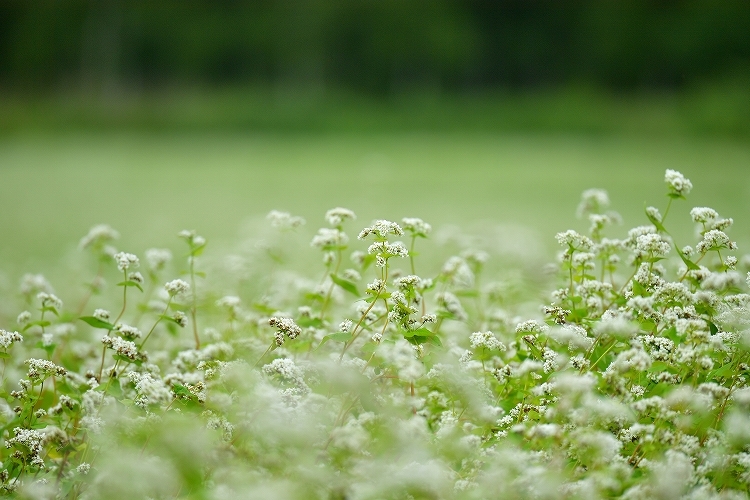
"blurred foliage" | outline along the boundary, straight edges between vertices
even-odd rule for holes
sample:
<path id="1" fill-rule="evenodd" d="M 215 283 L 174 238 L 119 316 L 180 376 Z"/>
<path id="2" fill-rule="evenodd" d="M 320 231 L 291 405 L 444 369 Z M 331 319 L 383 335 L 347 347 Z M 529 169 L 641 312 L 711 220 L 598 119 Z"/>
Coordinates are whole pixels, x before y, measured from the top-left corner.
<path id="1" fill-rule="evenodd" d="M 559 1 L 479 0 L 348 1 L 300 0 L 293 2 L 221 0 L 163 0 L 156 2 L 120 0 L 6 0 L 0 4 L 0 86 L 19 89 L 82 88 L 89 90 L 150 87 L 171 84 L 243 83 L 340 87 L 382 95 L 420 89 L 463 91 L 501 86 L 513 88 L 585 83 L 612 89 L 679 88 L 750 72 L 750 4 L 743 0 L 690 0 L 601 2 L 596 0 Z"/>

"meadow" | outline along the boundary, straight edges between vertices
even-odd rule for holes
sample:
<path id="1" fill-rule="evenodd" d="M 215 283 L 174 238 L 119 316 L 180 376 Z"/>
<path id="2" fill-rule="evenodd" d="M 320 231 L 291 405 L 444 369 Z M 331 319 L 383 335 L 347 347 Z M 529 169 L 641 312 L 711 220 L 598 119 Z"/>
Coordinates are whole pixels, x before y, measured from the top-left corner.
<path id="1" fill-rule="evenodd" d="M 299 131 L 85 129 L 27 130 L 0 135 L 0 235 L 0 356 L 2 364 L 0 479 L 3 493 L 20 498 L 282 498 L 289 499 L 674 498 L 745 498 L 750 482 L 749 258 L 750 232 L 750 146 L 736 137 L 674 133 L 457 130 L 303 130 Z"/>

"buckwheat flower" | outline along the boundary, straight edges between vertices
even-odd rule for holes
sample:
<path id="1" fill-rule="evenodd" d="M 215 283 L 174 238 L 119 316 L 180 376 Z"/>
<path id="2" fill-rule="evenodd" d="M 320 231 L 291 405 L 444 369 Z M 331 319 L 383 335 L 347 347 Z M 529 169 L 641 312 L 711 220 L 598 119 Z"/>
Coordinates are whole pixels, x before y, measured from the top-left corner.
<path id="1" fill-rule="evenodd" d="M 93 313 L 93 317 L 102 321 L 108 321 L 110 318 L 110 313 L 108 310 L 97 308 Z"/>
<path id="2" fill-rule="evenodd" d="M 713 273 L 701 283 L 705 290 L 721 291 L 732 288 L 738 288 L 741 283 L 741 278 L 740 274 L 734 271 L 729 271 L 721 273 Z"/>
<path id="3" fill-rule="evenodd" d="M 320 228 L 317 233 L 313 238 L 311 242 L 311 246 L 323 249 L 330 249 L 343 247 L 348 243 L 349 239 L 345 233 L 336 228 Z"/>
<path id="4" fill-rule="evenodd" d="M 434 314 L 426 314 L 421 317 L 421 321 L 423 324 L 426 323 L 436 323 L 438 317 Z"/>
<path id="5" fill-rule="evenodd" d="M 119 252 L 114 255 L 114 260 L 115 260 L 120 271 L 125 271 L 131 268 L 138 268 L 140 264 L 139 260 L 137 256 L 133 254 L 124 252 Z"/>
<path id="6" fill-rule="evenodd" d="M 224 296 L 216 301 L 216 305 L 219 307 L 226 307 L 232 309 L 239 307 L 241 302 L 240 298 L 236 296 Z"/>
<path id="7" fill-rule="evenodd" d="M 63 308 L 63 303 L 56 295 L 49 293 L 43 292 L 37 293 L 37 299 L 39 299 L 41 303 L 42 307 L 51 307 L 59 311 Z"/>
<path id="8" fill-rule="evenodd" d="M 432 230 L 432 226 L 419 218 L 403 218 L 401 222 L 404 230 L 409 232 L 416 236 L 427 237 Z"/>
<path id="9" fill-rule="evenodd" d="M 42 380 L 48 376 L 54 376 L 61 377 L 67 374 L 67 370 L 64 368 L 55 364 L 49 360 L 30 358 L 23 362 L 29 366 L 28 375 L 29 380 Z"/>
<path id="10" fill-rule="evenodd" d="M 683 247 L 681 251 L 685 256 L 689 258 L 690 257 L 695 254 L 695 249 L 692 247 L 688 245 L 684 247 Z"/>
<path id="11" fill-rule="evenodd" d="M 120 323 L 116 325 L 115 330 L 120 333 L 122 337 L 128 340 L 133 340 L 142 337 L 142 332 L 136 327 Z"/>
<path id="12" fill-rule="evenodd" d="M 0 330 L 0 348 L 6 349 L 11 346 L 15 342 L 19 342 L 23 341 L 23 337 L 17 332 L 11 332 L 1 329 Z"/>
<path id="13" fill-rule="evenodd" d="M 530 320 L 517 324 L 515 332 L 520 333 L 542 333 L 548 331 L 549 327 L 545 324 L 539 322 L 535 320 Z"/>
<path id="14" fill-rule="evenodd" d="M 746 283 L 749 288 L 750 286 L 750 272 L 748 272 L 746 276 Z"/>
<path id="15" fill-rule="evenodd" d="M 655 257 L 662 257 L 667 255 L 671 248 L 670 244 L 666 241 L 658 234 L 644 234 L 646 235 L 641 235 L 636 238 L 636 254 L 644 258 L 647 254 Z"/>
<path id="16" fill-rule="evenodd" d="M 362 278 L 359 272 L 353 269 L 347 269 L 342 272 L 342 276 L 346 279 L 356 282 L 356 281 L 360 281 Z"/>
<path id="17" fill-rule="evenodd" d="M 143 284 L 145 280 L 144 279 L 144 278 L 140 272 L 132 272 L 128 274 L 127 279 L 138 284 Z"/>
<path id="18" fill-rule="evenodd" d="M 48 293 L 53 293 L 52 287 L 43 275 L 39 274 L 27 274 L 29 273 L 23 275 L 20 285 L 20 290 L 23 295 L 30 295 L 34 293 L 42 291 Z"/>
<path id="19" fill-rule="evenodd" d="M 665 181 L 671 194 L 682 196 L 688 195 L 692 188 L 692 184 L 690 180 L 686 178 L 678 171 L 667 169 L 665 173 Z"/>
<path id="20" fill-rule="evenodd" d="M 735 270 L 738 263 L 738 261 L 737 257 L 733 256 L 727 256 L 724 261 L 725 266 L 730 270 Z"/>
<path id="21" fill-rule="evenodd" d="M 703 236 L 703 240 L 696 245 L 696 250 L 701 253 L 705 253 L 712 250 L 718 250 L 722 249 L 737 250 L 737 243 L 730 241 L 729 237 L 722 231 L 714 229 L 706 232 Z"/>
<path id="22" fill-rule="evenodd" d="M 383 280 L 376 278 L 374 281 L 366 285 L 366 291 L 373 293 L 378 293 L 383 290 L 385 289 L 385 283 Z"/>
<path id="23" fill-rule="evenodd" d="M 178 295 L 186 293 L 190 289 L 190 285 L 186 282 L 180 279 L 176 279 L 168 282 L 164 285 L 165 290 L 167 291 L 170 297 L 174 297 Z"/>
<path id="24" fill-rule="evenodd" d="M 340 323 L 339 328 L 339 332 L 346 333 L 350 333 L 353 326 L 353 321 L 349 319 L 345 319 L 344 321 Z"/>
<path id="25" fill-rule="evenodd" d="M 577 252 L 572 259 L 572 263 L 574 267 L 586 269 L 594 269 L 594 261 L 596 257 L 595 253 L 587 252 Z"/>
<path id="26" fill-rule="evenodd" d="M 145 360 L 146 356 L 138 351 L 138 349 L 135 343 L 129 340 L 125 340 L 120 337 L 106 335 L 100 340 L 104 345 L 113 350 L 119 355 L 123 356 L 132 361 Z"/>
<path id="27" fill-rule="evenodd" d="M 304 375 L 301 369 L 295 364 L 293 360 L 286 358 L 277 358 L 270 363 L 263 366 L 262 371 L 268 375 L 278 375 L 284 381 L 308 393 L 309 389 L 304 379 Z"/>
<path id="28" fill-rule="evenodd" d="M 602 189 L 587 189 L 582 193 L 580 202 L 576 212 L 579 219 L 586 213 L 596 213 L 603 212 L 610 204 L 610 202 L 607 191 Z"/>
<path id="29" fill-rule="evenodd" d="M 402 290 L 407 290 L 410 288 L 419 288 L 422 282 L 421 277 L 414 275 L 408 275 L 397 278 L 394 282 L 395 286 Z"/>
<path id="30" fill-rule="evenodd" d="M 652 206 L 647 206 L 646 211 L 647 215 L 651 217 L 653 219 L 659 222 L 662 222 L 662 216 L 660 212 L 657 208 Z"/>
<path id="31" fill-rule="evenodd" d="M 36 430 L 17 427 L 13 430 L 15 435 L 5 441 L 5 447 L 9 449 L 17 446 L 20 447 L 21 455 L 23 462 L 27 462 L 39 467 L 43 467 L 44 463 L 40 455 L 43 450 L 44 434 Z"/>
<path id="32" fill-rule="evenodd" d="M 397 223 L 385 220 L 376 220 L 373 225 L 365 228 L 358 234 L 358 239 L 363 239 L 372 234 L 376 236 L 376 238 L 386 238 L 391 234 L 398 236 L 405 234 L 403 230 Z"/>
<path id="33" fill-rule="evenodd" d="M 441 306 L 456 319 L 460 321 L 466 320 L 468 316 L 461 304 L 459 299 L 452 293 L 448 291 L 437 294 L 436 298 L 439 305 Z"/>
<path id="34" fill-rule="evenodd" d="M 171 261 L 172 257 L 171 251 L 167 249 L 162 249 L 152 248 L 145 251 L 146 259 L 150 269 L 155 272 L 163 270 L 167 264 Z"/>
<path id="35" fill-rule="evenodd" d="M 18 315 L 16 320 L 19 325 L 21 326 L 25 326 L 31 319 L 31 313 L 28 311 L 23 311 Z"/>
<path id="36" fill-rule="evenodd" d="M 298 216 L 292 216 L 290 213 L 276 210 L 272 210 L 266 217 L 270 222 L 273 227 L 284 229 L 290 229 L 299 227 L 305 224 L 305 219 Z"/>
<path id="37" fill-rule="evenodd" d="M 558 243 L 563 246 L 567 246 L 576 250 L 591 250 L 594 246 L 593 240 L 573 230 L 568 230 L 566 231 L 557 233 L 556 237 L 555 237 Z"/>
<path id="38" fill-rule="evenodd" d="M 706 223 L 711 221 L 719 217 L 719 215 L 714 209 L 707 207 L 694 207 L 690 212 L 691 217 L 695 223 Z"/>
<path id="39" fill-rule="evenodd" d="M 293 319 L 289 318 L 277 317 L 274 316 L 269 319 L 268 324 L 273 327 L 274 327 L 280 332 L 287 336 L 290 340 L 294 339 L 302 333 L 301 328 L 295 323 Z"/>
<path id="40" fill-rule="evenodd" d="M 83 475 L 87 475 L 90 471 L 91 467 L 89 463 L 85 462 L 82 462 L 81 464 L 76 467 L 75 472 L 78 474 Z"/>
<path id="41" fill-rule="evenodd" d="M 733 218 L 726 218 L 724 219 L 720 219 L 712 222 L 708 224 L 708 229 L 714 229 L 724 231 L 733 225 Z"/>
<path id="42" fill-rule="evenodd" d="M 81 239 L 79 243 L 79 248 L 84 249 L 91 246 L 100 247 L 105 243 L 119 238 L 119 233 L 106 224 L 100 224 L 94 226 L 89 230 L 88 234 Z"/>
<path id="43" fill-rule="evenodd" d="M 381 242 L 374 242 L 368 249 L 368 254 L 376 254 L 387 259 L 391 257 L 401 257 L 403 258 L 408 257 L 408 251 L 406 247 L 402 242 L 398 241 L 392 243 L 385 241 Z"/>
<path id="44" fill-rule="evenodd" d="M 475 349 L 482 347 L 491 350 L 505 351 L 506 347 L 502 342 L 497 339 L 491 331 L 484 332 L 475 332 L 470 335 L 470 348 Z"/>
<path id="45" fill-rule="evenodd" d="M 324 217 L 331 226 L 339 226 L 346 220 L 356 220 L 356 216 L 354 212 L 348 209 L 340 207 L 336 207 L 327 211 Z"/>

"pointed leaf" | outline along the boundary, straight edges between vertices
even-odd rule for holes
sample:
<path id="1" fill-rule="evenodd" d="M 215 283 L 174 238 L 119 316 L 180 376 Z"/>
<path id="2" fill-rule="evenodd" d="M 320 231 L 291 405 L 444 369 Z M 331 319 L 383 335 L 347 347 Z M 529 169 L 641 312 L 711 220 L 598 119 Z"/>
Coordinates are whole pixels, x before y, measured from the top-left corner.
<path id="1" fill-rule="evenodd" d="M 668 235 L 668 232 L 661 222 L 653 216 L 646 211 L 646 215 L 649 220 L 656 228 L 659 232 L 667 233 Z"/>
<path id="2" fill-rule="evenodd" d="M 134 287 L 138 288 L 143 293 L 143 289 L 140 284 L 136 282 L 131 280 L 126 280 L 128 281 L 124 281 L 117 283 L 117 286 L 130 287 Z"/>
<path id="3" fill-rule="evenodd" d="M 701 268 L 693 262 L 675 245 L 675 248 L 678 254 L 685 264 L 689 270 L 698 270 Z"/>
<path id="4" fill-rule="evenodd" d="M 352 338 L 352 334 L 348 332 L 339 332 L 327 335 L 321 340 L 321 341 L 316 350 L 320 348 L 323 345 L 330 340 L 336 342 L 343 342 L 343 343 L 347 342 Z"/>
<path id="5" fill-rule="evenodd" d="M 115 325 L 92 316 L 85 316 L 78 318 L 93 327 L 109 330 L 115 330 Z"/>
<path id="6" fill-rule="evenodd" d="M 335 284 L 339 286 L 345 290 L 358 297 L 361 297 L 356 287 L 355 283 L 344 278 L 340 277 L 333 273 L 331 273 L 330 277 Z"/>

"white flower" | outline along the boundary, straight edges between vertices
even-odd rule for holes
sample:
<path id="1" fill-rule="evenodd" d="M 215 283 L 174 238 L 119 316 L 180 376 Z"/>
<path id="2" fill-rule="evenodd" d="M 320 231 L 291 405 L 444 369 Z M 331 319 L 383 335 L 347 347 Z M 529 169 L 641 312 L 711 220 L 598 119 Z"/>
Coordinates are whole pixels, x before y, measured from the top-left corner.
<path id="1" fill-rule="evenodd" d="M 649 254 L 654 257 L 661 257 L 666 256 L 669 252 L 671 247 L 669 243 L 663 239 L 659 234 L 655 234 L 647 234 L 641 235 L 636 238 L 636 250 L 638 255 L 645 256 Z"/>
<path id="2" fill-rule="evenodd" d="M 335 228 L 320 228 L 316 236 L 314 236 L 311 242 L 311 246 L 326 249 L 336 248 L 345 246 L 349 240 L 348 236 L 343 232 Z"/>
<path id="3" fill-rule="evenodd" d="M 16 320 L 19 325 L 24 326 L 31 320 L 31 313 L 28 311 L 23 311 L 18 315 Z"/>
<path id="4" fill-rule="evenodd" d="M 409 232 L 416 236 L 420 236 L 425 237 L 431 232 L 432 226 L 419 218 L 402 218 L 402 225 L 404 230 Z"/>
<path id="5" fill-rule="evenodd" d="M 583 192 L 581 196 L 581 200 L 577 208 L 577 215 L 579 218 L 588 213 L 599 213 L 608 207 L 610 203 L 607 191 L 600 189 L 588 189 Z"/>
<path id="6" fill-rule="evenodd" d="M 114 260 L 115 260 L 120 271 L 125 271 L 131 268 L 138 268 L 140 263 L 138 257 L 134 254 L 123 252 L 119 252 L 114 255 Z"/>
<path id="7" fill-rule="evenodd" d="M 356 220 L 356 216 L 354 212 L 348 209 L 340 207 L 336 207 L 327 211 L 324 217 L 331 226 L 339 226 L 346 220 Z"/>
<path id="8" fill-rule="evenodd" d="M 573 230 L 566 230 L 568 231 L 556 233 L 556 239 L 559 244 L 563 246 L 569 246 L 577 250 L 591 250 L 594 245 L 593 241 L 589 238 Z"/>
<path id="9" fill-rule="evenodd" d="M 289 318 L 277 317 L 271 317 L 268 322 L 270 326 L 272 326 L 276 328 L 278 332 L 285 334 L 289 339 L 294 339 L 302 333 L 301 328 L 295 323 L 293 319 Z"/>
<path id="10" fill-rule="evenodd" d="M 141 360 L 145 360 L 145 355 L 138 352 L 138 348 L 134 342 L 117 337 L 105 335 L 101 341 L 104 345 L 113 350 L 119 355 L 123 356 L 132 361 Z"/>
<path id="11" fill-rule="evenodd" d="M 102 321 L 108 321 L 110 318 L 110 313 L 108 310 L 97 308 L 93 313 L 93 317 Z"/>
<path id="12" fill-rule="evenodd" d="M 375 254 L 386 259 L 394 256 L 403 257 L 408 257 L 408 251 L 404 244 L 399 241 L 392 243 L 385 241 L 377 241 L 368 247 L 368 254 Z"/>
<path id="13" fill-rule="evenodd" d="M 690 212 L 691 217 L 695 223 L 706 223 L 715 219 L 718 218 L 719 215 L 714 209 L 706 207 L 694 207 Z"/>
<path id="14" fill-rule="evenodd" d="M 171 261 L 172 257 L 172 253 L 166 249 L 162 249 L 152 248 L 147 250 L 146 250 L 145 254 L 149 267 L 152 271 L 160 271 Z"/>
<path id="15" fill-rule="evenodd" d="M 122 336 L 124 338 L 129 340 L 133 340 L 142 336 L 142 332 L 136 327 L 120 323 L 115 328 Z"/>
<path id="16" fill-rule="evenodd" d="M 701 253 L 705 253 L 712 250 L 726 249 L 733 250 L 737 249 L 737 244 L 731 241 L 727 235 L 722 231 L 715 229 L 706 232 L 703 236 L 703 240 L 696 245 L 696 250 Z"/>
<path id="17" fill-rule="evenodd" d="M 63 308 L 63 303 L 56 295 L 49 293 L 41 292 L 37 295 L 37 299 L 39 299 L 43 307 L 51 307 L 59 311 Z"/>
<path id="18" fill-rule="evenodd" d="M 89 230 L 88 234 L 81 239 L 79 243 L 79 248 L 84 249 L 90 246 L 98 247 L 102 245 L 106 242 L 114 240 L 119 238 L 119 233 L 106 224 L 100 224 L 94 226 Z"/>
<path id="19" fill-rule="evenodd" d="M 164 287 L 171 297 L 186 293 L 190 289 L 190 285 L 186 282 L 180 279 L 175 279 L 165 284 Z"/>
<path id="20" fill-rule="evenodd" d="M 266 217 L 270 222 L 273 227 L 284 229 L 296 228 L 305 224 L 305 219 L 298 216 L 293 216 L 289 213 L 275 210 L 272 210 Z"/>
<path id="21" fill-rule="evenodd" d="M 11 346 L 15 342 L 19 342 L 23 341 L 23 337 L 17 332 L 11 332 L 1 329 L 0 330 L 0 348 L 6 349 Z"/>
<path id="22" fill-rule="evenodd" d="M 506 346 L 498 340 L 490 330 L 485 332 L 475 332 L 470 335 L 470 347 L 474 349 L 481 347 L 491 350 L 506 351 Z"/>
<path id="23" fill-rule="evenodd" d="M 28 374 L 28 378 L 32 380 L 39 379 L 43 379 L 49 376 L 56 376 L 60 377 L 67 374 L 67 370 L 64 368 L 55 364 L 48 360 L 31 358 L 24 361 L 29 367 Z"/>
<path id="24" fill-rule="evenodd" d="M 686 178 L 678 171 L 667 169 L 665 173 L 665 180 L 671 193 L 682 196 L 688 195 L 692 188 L 692 184 L 690 180 Z"/>
<path id="25" fill-rule="evenodd" d="M 372 234 L 373 234 L 378 238 L 386 238 L 390 234 L 400 236 L 404 234 L 403 230 L 397 223 L 386 220 L 376 220 L 372 225 L 363 229 L 359 234 L 358 239 L 363 239 Z"/>

